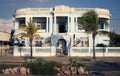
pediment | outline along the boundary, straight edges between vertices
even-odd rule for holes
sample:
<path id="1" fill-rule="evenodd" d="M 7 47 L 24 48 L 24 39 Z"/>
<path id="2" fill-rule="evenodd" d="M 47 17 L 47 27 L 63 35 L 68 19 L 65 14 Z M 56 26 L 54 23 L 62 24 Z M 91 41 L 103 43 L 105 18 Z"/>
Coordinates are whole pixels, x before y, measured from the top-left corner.
<path id="1" fill-rule="evenodd" d="M 63 5 L 59 5 L 61 6 L 56 6 L 54 7 L 54 11 L 70 11 L 71 7 Z"/>

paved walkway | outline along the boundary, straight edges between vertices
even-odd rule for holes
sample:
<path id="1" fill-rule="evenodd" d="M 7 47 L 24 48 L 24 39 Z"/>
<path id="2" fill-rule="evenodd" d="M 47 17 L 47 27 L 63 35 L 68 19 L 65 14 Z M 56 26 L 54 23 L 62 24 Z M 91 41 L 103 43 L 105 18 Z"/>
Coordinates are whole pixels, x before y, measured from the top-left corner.
<path id="1" fill-rule="evenodd" d="M 98 61 L 94 62 L 95 61 L 91 61 L 92 57 L 80 57 L 78 58 L 82 60 L 81 61 L 87 65 L 87 70 L 94 71 L 120 71 L 120 57 L 97 57 Z M 8 56 L 0 56 L 0 63 L 2 64 L 6 64 L 4 63 L 9 64 L 11 63 L 12 64 L 17 64 L 18 63 L 19 64 L 26 61 L 29 57 L 15 57 L 10 55 Z M 66 64 L 69 60 L 71 58 L 76 58 L 74 57 L 36 57 L 35 59 L 39 60 L 40 61 L 55 61 Z"/>
<path id="2" fill-rule="evenodd" d="M 66 63 L 68 62 L 70 58 L 78 58 L 83 62 L 89 62 L 87 63 L 92 62 L 92 60 L 91 62 L 92 57 L 70 57 L 66 56 L 62 56 L 60 57 L 36 57 L 37 60 L 44 61 L 55 61 L 59 62 Z M 22 62 L 26 61 L 29 57 L 17 57 L 10 55 L 6 55 L 8 56 L 0 56 L 0 62 Z M 97 60 L 103 62 L 115 62 L 120 63 L 120 57 L 97 57 Z"/>

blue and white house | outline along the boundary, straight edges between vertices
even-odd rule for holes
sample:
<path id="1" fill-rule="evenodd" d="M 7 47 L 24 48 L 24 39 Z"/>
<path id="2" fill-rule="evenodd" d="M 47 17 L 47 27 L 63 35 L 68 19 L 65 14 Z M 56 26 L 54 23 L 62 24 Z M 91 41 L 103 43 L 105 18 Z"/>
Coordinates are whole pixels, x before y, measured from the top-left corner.
<path id="1" fill-rule="evenodd" d="M 99 17 L 99 19 L 105 21 L 99 25 L 99 30 L 97 31 L 110 31 L 110 19 L 111 15 L 109 10 L 101 8 L 76 8 L 63 5 L 59 5 L 61 6 L 57 6 L 48 8 L 24 8 L 16 10 L 14 14 L 15 19 L 15 43 L 16 45 L 14 47 L 14 56 L 29 56 L 30 54 L 29 40 L 26 38 L 17 38 L 16 36 L 19 32 L 20 33 L 24 31 L 20 28 L 28 23 L 30 20 L 30 19 L 34 22 L 37 27 L 38 31 L 38 35 L 39 33 L 41 37 L 41 39 L 34 39 L 33 44 L 33 56 L 55 56 L 59 54 L 60 50 L 63 50 L 60 52 L 64 55 L 71 56 L 80 56 L 84 55 L 79 52 L 86 53 L 84 56 L 91 56 L 90 51 L 92 50 L 88 50 L 92 47 L 92 36 L 91 34 L 87 34 L 84 29 L 80 26 L 79 27 L 77 21 L 81 19 L 82 15 L 88 11 L 92 10 L 96 11 Z M 99 44 L 103 43 L 101 44 L 109 45 L 109 38 L 107 35 L 99 34 L 96 36 L 95 45 Z M 21 47 L 16 44 L 23 44 L 25 45 Z M 87 53 L 88 51 L 89 53 Z"/>

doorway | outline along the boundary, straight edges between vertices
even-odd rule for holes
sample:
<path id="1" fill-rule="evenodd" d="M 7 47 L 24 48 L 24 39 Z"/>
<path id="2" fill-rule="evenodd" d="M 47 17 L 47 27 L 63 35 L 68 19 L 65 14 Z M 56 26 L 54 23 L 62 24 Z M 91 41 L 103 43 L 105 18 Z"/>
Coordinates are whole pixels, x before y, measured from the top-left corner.
<path id="1" fill-rule="evenodd" d="M 59 39 L 57 43 L 58 51 L 59 53 L 60 51 L 60 54 L 64 55 L 68 55 L 67 49 L 66 45 L 67 43 L 65 39 Z"/>
<path id="2" fill-rule="evenodd" d="M 57 29 L 58 33 L 66 33 L 68 29 L 67 26 L 68 18 L 66 17 L 57 17 Z"/>
<path id="3" fill-rule="evenodd" d="M 62 23 L 59 23 L 59 28 L 58 26 L 59 30 L 58 28 L 59 32 L 60 33 L 65 33 L 66 31 L 66 25 L 63 21 Z"/>

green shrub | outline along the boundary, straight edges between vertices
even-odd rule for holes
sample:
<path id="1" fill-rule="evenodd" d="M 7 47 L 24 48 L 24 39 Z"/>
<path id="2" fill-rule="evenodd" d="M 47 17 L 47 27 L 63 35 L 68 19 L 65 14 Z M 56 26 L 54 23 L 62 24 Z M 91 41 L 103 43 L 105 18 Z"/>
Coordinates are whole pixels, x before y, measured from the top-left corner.
<path id="1" fill-rule="evenodd" d="M 43 73 L 43 69 L 44 67 L 43 63 L 39 62 L 35 62 L 31 64 L 30 67 L 30 72 L 35 75 L 41 75 Z"/>
<path id="2" fill-rule="evenodd" d="M 44 75 L 47 75 L 45 74 L 49 75 L 53 75 L 57 74 L 58 71 L 54 68 L 59 65 L 58 64 L 57 62 L 50 61 L 52 62 L 48 62 L 44 64 Z"/>
<path id="3" fill-rule="evenodd" d="M 68 67 L 80 67 L 80 66 L 84 68 L 85 70 L 86 68 L 86 64 L 85 64 L 80 61 L 81 60 L 77 58 L 75 59 L 69 59 L 68 65 L 70 66 Z"/>
<path id="4" fill-rule="evenodd" d="M 44 63 L 38 61 L 34 62 L 30 62 L 32 63 L 28 62 L 23 63 L 24 66 L 28 68 L 30 68 L 30 70 L 31 74 L 36 75 L 56 75 L 58 71 L 55 69 L 55 67 L 61 65 L 59 63 L 51 61 L 49 62 Z"/>

